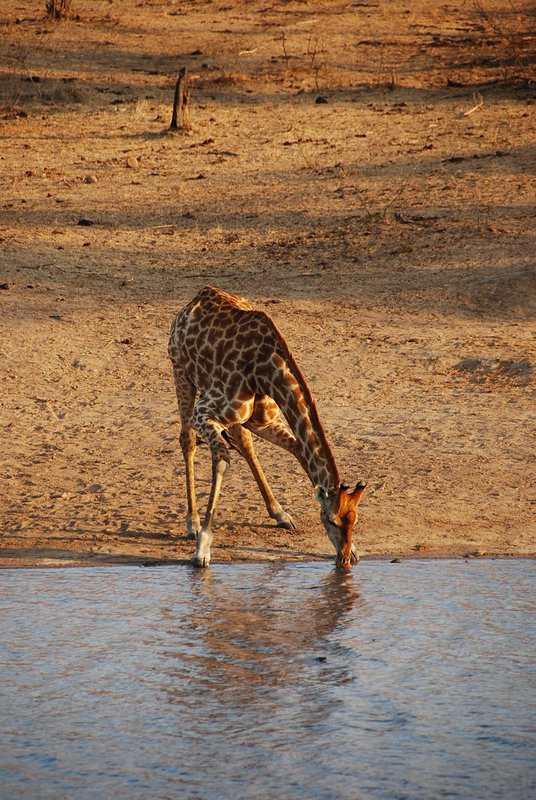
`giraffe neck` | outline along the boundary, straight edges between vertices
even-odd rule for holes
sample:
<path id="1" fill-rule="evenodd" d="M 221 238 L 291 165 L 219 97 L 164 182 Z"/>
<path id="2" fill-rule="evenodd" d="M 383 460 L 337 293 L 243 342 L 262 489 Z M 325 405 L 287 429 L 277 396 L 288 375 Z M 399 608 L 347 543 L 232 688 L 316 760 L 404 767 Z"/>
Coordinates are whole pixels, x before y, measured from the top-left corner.
<path id="1" fill-rule="evenodd" d="M 276 399 L 298 443 L 298 457 L 304 469 L 314 486 L 321 486 L 327 493 L 331 489 L 339 486 L 340 482 L 338 471 L 331 448 L 319 419 L 314 402 L 308 401 L 301 391 L 301 387 L 294 381 L 293 377 L 288 376 L 288 380 L 279 388 L 280 402 Z M 281 395 L 286 395 L 285 401 Z"/>
<path id="2" fill-rule="evenodd" d="M 278 345 L 272 357 L 272 373 L 269 379 L 269 384 L 262 389 L 276 401 L 285 417 L 297 441 L 297 449 L 295 454 L 314 486 L 321 486 L 326 492 L 340 485 L 340 480 L 336 462 L 317 412 L 316 406 L 306 381 L 282 337 L 278 336 Z"/>

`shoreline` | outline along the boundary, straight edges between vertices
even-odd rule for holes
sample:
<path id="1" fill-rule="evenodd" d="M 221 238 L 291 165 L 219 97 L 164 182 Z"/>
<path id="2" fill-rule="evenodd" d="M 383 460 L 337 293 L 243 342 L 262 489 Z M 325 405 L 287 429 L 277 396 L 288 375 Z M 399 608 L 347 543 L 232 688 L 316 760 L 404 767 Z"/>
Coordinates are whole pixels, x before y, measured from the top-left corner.
<path id="1" fill-rule="evenodd" d="M 59 569 L 115 567 L 134 567 L 147 568 L 168 566 L 186 567 L 203 573 L 202 569 L 193 566 L 189 559 L 154 559 L 138 557 L 107 559 L 92 558 L 82 559 L 63 559 L 42 557 L 4 558 L 0 557 L 0 570 L 37 569 Z M 455 561 L 526 560 L 536 560 L 536 554 L 526 554 L 469 553 L 461 554 L 394 554 L 381 554 L 365 555 L 351 569 L 358 570 L 361 562 L 387 562 L 395 564 L 411 561 Z M 333 558 L 320 556 L 315 558 L 306 557 L 302 558 L 238 559 L 221 561 L 213 560 L 207 569 L 213 566 L 234 566 L 271 564 L 286 565 L 324 563 L 334 562 Z"/>

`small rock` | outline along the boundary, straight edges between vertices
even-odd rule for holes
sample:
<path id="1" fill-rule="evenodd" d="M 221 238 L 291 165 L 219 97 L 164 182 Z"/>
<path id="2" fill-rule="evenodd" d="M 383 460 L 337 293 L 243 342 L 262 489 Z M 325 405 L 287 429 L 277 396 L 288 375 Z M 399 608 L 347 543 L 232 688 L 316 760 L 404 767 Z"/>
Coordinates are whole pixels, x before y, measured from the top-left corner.
<path id="1" fill-rule="evenodd" d="M 126 166 L 129 168 L 134 169 L 138 169 L 139 167 L 139 162 L 137 158 L 133 156 L 128 156 L 126 160 Z"/>
<path id="2" fill-rule="evenodd" d="M 119 339 L 119 344 L 127 345 L 131 345 L 133 343 L 133 339 L 130 337 L 126 337 L 120 340 Z"/>
<path id="3" fill-rule="evenodd" d="M 10 288 L 8 283 L 1 283 L 0 286 L 0 290 L 9 290 L 9 288 Z"/>
<path id="4" fill-rule="evenodd" d="M 98 179 L 96 175 L 86 175 L 84 179 L 84 183 L 87 184 L 94 184 L 98 182 Z"/>
<path id="5" fill-rule="evenodd" d="M 327 661 L 327 657 L 325 656 L 319 656 L 315 659 L 319 663 L 326 663 Z"/>
<path id="6" fill-rule="evenodd" d="M 328 102 L 327 98 L 326 98 L 323 96 L 317 96 L 317 98 L 315 100 L 315 104 L 327 104 Z"/>
<path id="7" fill-rule="evenodd" d="M 80 218 L 77 224 L 80 226 L 87 226 L 85 227 L 92 226 L 94 223 L 92 221 L 86 218 Z"/>
<path id="8" fill-rule="evenodd" d="M 86 488 L 86 491 L 89 492 L 94 493 L 98 492 L 102 490 L 102 485 L 97 483 L 90 486 Z"/>
<path id="9" fill-rule="evenodd" d="M 390 563 L 402 563 L 402 559 L 400 558 L 395 558 L 391 560 Z"/>

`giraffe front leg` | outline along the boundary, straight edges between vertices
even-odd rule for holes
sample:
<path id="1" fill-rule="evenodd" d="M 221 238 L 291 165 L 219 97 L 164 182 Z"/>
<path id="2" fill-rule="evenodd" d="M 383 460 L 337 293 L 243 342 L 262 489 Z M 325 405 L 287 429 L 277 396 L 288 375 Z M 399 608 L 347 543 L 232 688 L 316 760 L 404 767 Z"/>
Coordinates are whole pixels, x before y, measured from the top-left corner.
<path id="1" fill-rule="evenodd" d="M 197 535 L 197 544 L 196 551 L 191 561 L 194 566 L 201 567 L 208 567 L 210 563 L 210 550 L 213 537 L 213 521 L 222 486 L 223 478 L 229 463 L 229 454 L 227 446 L 222 436 L 223 425 L 207 415 L 206 409 L 197 408 L 192 419 L 193 426 L 209 445 L 212 456 L 212 478 L 211 489 L 206 512 L 201 528 Z"/>
<path id="2" fill-rule="evenodd" d="M 228 461 L 223 459 L 213 461 L 212 480 L 212 485 L 206 513 L 202 527 L 198 534 L 196 551 L 191 561 L 194 566 L 201 567 L 208 567 L 210 563 L 210 549 L 213 537 L 212 527 L 215 509 L 218 501 L 225 472 L 228 466 Z"/>
<path id="3" fill-rule="evenodd" d="M 259 437 L 286 450 L 295 456 L 303 465 L 301 456 L 296 438 L 288 429 L 281 416 L 280 409 L 274 400 L 266 395 L 260 395 L 255 398 L 254 412 L 244 427 Z M 278 502 L 274 507 L 273 514 L 267 502 L 268 512 L 276 521 L 278 527 L 291 530 L 296 528 L 291 516 L 281 508 Z"/>
<path id="4" fill-rule="evenodd" d="M 300 449 L 297 439 L 287 428 L 281 418 L 277 418 L 266 425 L 260 426 L 249 421 L 245 426 L 257 436 L 281 448 L 286 450 L 296 458 L 305 469 L 307 463 Z"/>
<path id="5" fill-rule="evenodd" d="M 289 530 L 295 529 L 296 527 L 290 515 L 284 511 L 279 503 L 275 498 L 259 462 L 253 445 L 251 433 L 241 425 L 235 425 L 230 430 L 231 438 L 233 443 L 244 458 L 248 464 L 258 486 L 265 503 L 269 516 L 276 521 L 277 527 L 283 528 Z"/>

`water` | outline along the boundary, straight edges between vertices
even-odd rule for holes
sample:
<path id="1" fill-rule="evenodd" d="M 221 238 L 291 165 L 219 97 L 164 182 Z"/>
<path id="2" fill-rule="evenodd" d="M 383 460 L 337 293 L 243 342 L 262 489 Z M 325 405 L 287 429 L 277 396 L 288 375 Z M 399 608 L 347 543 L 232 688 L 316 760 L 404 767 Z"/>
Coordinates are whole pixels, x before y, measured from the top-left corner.
<path id="1" fill-rule="evenodd" d="M 238 800 L 361 800 L 530 798 L 536 796 L 533 622 L 531 617 L 536 561 L 474 561 L 363 562 L 350 572 L 339 573 L 327 564 L 214 565 L 207 572 L 175 567 L 4 571 L 0 577 L 0 798 L 103 800 L 167 799 Z"/>

